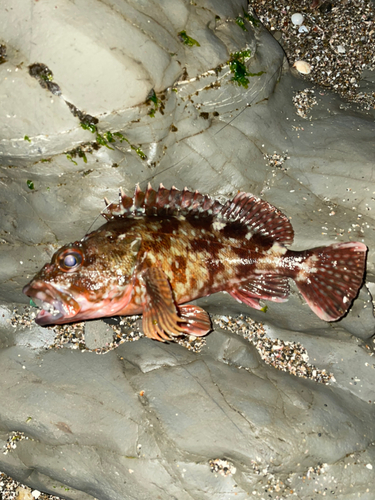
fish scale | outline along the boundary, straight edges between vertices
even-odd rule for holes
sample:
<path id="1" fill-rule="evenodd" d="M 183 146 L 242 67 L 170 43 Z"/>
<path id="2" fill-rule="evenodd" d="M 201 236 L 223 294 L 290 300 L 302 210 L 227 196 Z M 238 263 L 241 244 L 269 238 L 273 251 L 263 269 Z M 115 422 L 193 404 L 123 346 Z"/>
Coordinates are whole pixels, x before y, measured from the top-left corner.
<path id="1" fill-rule="evenodd" d="M 83 238 L 60 248 L 23 290 L 26 295 L 48 304 L 36 316 L 36 322 L 41 325 L 66 323 L 116 315 L 143 314 L 143 330 L 148 337 L 163 341 L 182 335 L 206 335 L 211 329 L 210 317 L 202 308 L 186 303 L 192 300 L 225 290 L 237 300 L 257 309 L 261 308 L 261 300 L 280 302 L 287 300 L 289 293 L 289 279 L 293 279 L 312 311 L 325 321 L 335 321 L 345 315 L 362 285 L 368 248 L 361 242 L 348 242 L 296 252 L 286 247 L 293 242 L 294 233 L 289 219 L 276 208 L 250 193 L 240 192 L 232 199 L 223 204 L 196 191 L 168 189 L 161 185 L 156 191 L 149 185 L 144 192 L 137 186 L 133 197 L 128 197 L 121 189 L 119 203 L 110 203 L 105 199 L 107 207 L 103 214 L 107 223 Z"/>

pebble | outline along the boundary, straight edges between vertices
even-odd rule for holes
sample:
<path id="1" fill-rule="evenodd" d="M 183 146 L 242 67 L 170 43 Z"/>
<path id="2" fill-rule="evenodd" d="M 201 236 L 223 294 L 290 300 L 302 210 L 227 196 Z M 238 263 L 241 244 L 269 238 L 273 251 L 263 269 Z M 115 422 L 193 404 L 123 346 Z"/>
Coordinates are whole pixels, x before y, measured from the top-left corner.
<path id="1" fill-rule="evenodd" d="M 312 67 L 308 62 L 300 60 L 297 60 L 293 65 L 293 66 L 299 73 L 307 75 L 307 74 L 311 73 Z"/>
<path id="2" fill-rule="evenodd" d="M 307 88 L 302 91 L 296 92 L 293 97 L 293 103 L 296 108 L 296 113 L 301 117 L 305 119 L 311 119 L 312 117 L 308 115 L 309 111 L 311 110 L 313 106 L 317 105 L 317 100 L 315 96 L 315 92 L 314 89 L 309 89 Z"/>
<path id="3" fill-rule="evenodd" d="M 217 459 L 213 459 L 209 460 L 209 464 L 210 466 L 211 472 L 216 473 L 218 473 L 224 477 L 232 475 L 236 473 L 236 467 L 234 467 L 233 463 L 229 461 L 224 459 L 216 458 Z"/>
<path id="4" fill-rule="evenodd" d="M 4 472 L 0 472 L 0 500 L 5 500 L 64 500 L 63 498 L 55 495 L 51 495 L 43 493 L 38 490 L 33 490 L 27 486 L 22 484 L 6 475 Z"/>
<path id="5" fill-rule="evenodd" d="M 31 493 L 31 490 L 28 488 L 21 486 L 19 486 L 16 491 L 16 496 L 17 500 L 34 500 L 34 498 Z"/>
<path id="6" fill-rule="evenodd" d="M 85 342 L 87 349 L 92 350 L 105 347 L 113 341 L 114 331 L 109 325 L 100 320 L 95 321 L 87 321 L 84 326 Z"/>
<path id="7" fill-rule="evenodd" d="M 249 317 L 242 315 L 235 317 L 226 316 L 227 321 L 223 321 L 220 315 L 212 315 L 213 324 L 217 325 L 224 330 L 228 330 L 236 334 L 241 335 L 255 346 L 259 353 L 262 360 L 267 364 L 271 365 L 275 368 L 299 377 L 312 379 L 317 382 L 327 385 L 335 381 L 333 374 L 327 373 L 326 369 L 320 370 L 308 362 L 309 358 L 306 350 L 301 344 L 267 337 L 263 324 L 256 322 Z"/>
<path id="8" fill-rule="evenodd" d="M 298 30 L 300 34 L 301 33 L 308 33 L 309 31 L 309 30 L 306 26 L 302 25 L 301 25 Z"/>
<path id="9" fill-rule="evenodd" d="M 296 13 L 292 15 L 291 18 L 292 23 L 297 26 L 302 25 L 304 18 L 304 16 L 303 15 L 299 13 Z"/>
<path id="10" fill-rule="evenodd" d="M 267 160 L 267 162 L 268 166 L 279 169 L 283 171 L 287 171 L 288 169 L 284 164 L 286 161 L 290 159 L 290 157 L 287 152 L 278 153 L 274 150 L 273 154 L 265 154 L 263 159 Z"/>
<path id="11" fill-rule="evenodd" d="M 326 384 L 335 380 L 332 374 L 328 374 L 325 370 L 319 370 L 308 362 L 308 356 L 305 348 L 300 343 L 285 342 L 279 339 L 272 340 L 266 336 L 263 325 L 254 321 L 249 317 L 241 315 L 237 317 L 225 316 L 212 316 L 213 324 L 217 324 L 223 329 L 243 336 L 255 345 L 261 357 L 265 362 L 283 371 L 287 371 L 294 375 L 311 379 Z M 109 328 L 111 332 L 111 341 L 106 343 L 105 347 L 98 347 L 92 350 L 98 354 L 104 354 L 116 348 L 122 343 L 137 340 L 144 337 L 141 327 L 141 315 L 109 318 L 110 325 L 102 321 L 105 328 Z M 84 351 L 89 350 L 85 343 L 84 323 L 52 326 L 56 334 L 54 343 L 47 347 L 49 349 L 67 347 Z M 206 344 L 205 337 L 183 336 L 175 339 L 175 342 L 194 352 L 199 352 Z M 13 316 L 10 322 L 13 326 L 28 326 L 32 320 L 30 314 L 35 317 L 35 313 L 30 311 L 30 308 L 25 308 L 24 314 L 20 315 L 16 308 L 13 312 Z M 20 433 L 16 433 L 7 445 L 8 449 L 16 446 L 16 441 L 26 438 Z"/>
<path id="12" fill-rule="evenodd" d="M 368 0 L 361 0 L 330 3 L 293 0 L 252 0 L 250 13 L 255 14 L 272 35 L 277 34 L 277 38 L 284 50 L 290 65 L 302 60 L 308 63 L 313 67 L 314 71 L 301 73 L 308 80 L 336 92 L 349 101 L 359 103 L 366 109 L 375 108 L 375 92 L 370 90 L 366 92 L 359 84 L 363 70 L 375 71 L 375 14 L 374 3 Z M 308 33 L 298 31 L 302 24 L 294 24 L 290 16 L 293 12 L 303 15 L 303 25 L 308 29 Z"/>

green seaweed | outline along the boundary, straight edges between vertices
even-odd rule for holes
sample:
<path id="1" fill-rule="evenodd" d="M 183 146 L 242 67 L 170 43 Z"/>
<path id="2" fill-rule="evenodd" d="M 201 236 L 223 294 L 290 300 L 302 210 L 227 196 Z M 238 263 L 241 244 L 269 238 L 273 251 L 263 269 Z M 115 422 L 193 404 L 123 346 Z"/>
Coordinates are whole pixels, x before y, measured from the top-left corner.
<path id="1" fill-rule="evenodd" d="M 45 64 L 41 63 L 35 63 L 29 66 L 29 74 L 38 81 L 42 88 L 47 89 L 54 95 L 61 95 L 61 90 L 58 84 L 53 81 L 53 73 Z"/>
<path id="2" fill-rule="evenodd" d="M 129 146 L 138 154 L 138 155 L 142 160 L 146 160 L 147 159 L 147 155 L 138 147 L 138 148 L 132 145 Z"/>
<path id="3" fill-rule="evenodd" d="M 231 58 L 228 62 L 230 70 L 234 75 L 230 80 L 235 82 L 240 86 L 247 88 L 250 80 L 246 77 L 250 75 L 249 74 L 245 65 L 245 58 L 251 55 L 251 50 L 247 50 L 231 54 Z"/>
<path id="4" fill-rule="evenodd" d="M 24 137 L 25 142 L 26 141 L 31 142 L 31 140 L 26 134 Z"/>
<path id="5" fill-rule="evenodd" d="M 126 141 L 129 145 L 131 149 L 135 151 L 142 160 L 146 160 L 147 158 L 146 154 L 139 147 L 132 145 L 128 139 L 119 132 L 113 132 L 108 131 L 101 134 L 98 133 L 95 125 L 85 122 L 81 122 L 82 128 L 89 130 L 93 133 L 96 132 L 96 137 L 94 142 L 82 144 L 81 146 L 69 151 L 65 152 L 67 159 L 76 165 L 78 165 L 74 158 L 78 157 L 83 159 L 83 163 L 87 163 L 87 158 L 86 153 L 92 153 L 94 149 L 97 150 L 102 146 L 104 146 L 111 150 L 115 150 L 108 144 L 116 142 L 116 139 L 121 142 Z M 87 175 L 91 171 L 86 171 L 83 175 Z"/>
<path id="6" fill-rule="evenodd" d="M 146 100 L 146 104 L 150 103 L 150 102 L 154 103 L 154 108 L 150 108 L 152 109 L 148 112 L 148 114 L 151 118 L 155 117 L 155 113 L 158 109 L 160 101 L 157 97 L 155 91 L 152 89 L 148 96 Z"/>
<path id="7" fill-rule="evenodd" d="M 124 140 L 128 142 L 129 142 L 120 132 L 117 132 L 113 133 L 113 135 L 119 138 L 121 144 Z"/>
<path id="8" fill-rule="evenodd" d="M 147 102 L 152 101 L 155 105 L 157 108 L 159 101 L 154 90 L 152 90 L 149 95 L 146 101 Z"/>
<path id="9" fill-rule="evenodd" d="M 32 180 L 27 180 L 27 185 L 30 190 L 34 190 L 35 189 L 34 184 Z"/>
<path id="10" fill-rule="evenodd" d="M 89 130 L 92 133 L 96 133 L 96 143 L 100 146 L 104 146 L 108 148 L 109 149 L 114 150 L 107 143 L 111 143 L 115 142 L 115 138 L 114 140 L 113 135 L 110 131 L 105 132 L 102 134 L 99 133 L 95 124 L 91 122 L 82 122 L 80 123 L 81 127 L 85 130 Z"/>
<path id="11" fill-rule="evenodd" d="M 96 136 L 96 141 L 98 145 L 104 146 L 111 150 L 114 150 L 114 148 L 110 147 L 106 138 L 100 134 L 98 133 Z"/>
<path id="12" fill-rule="evenodd" d="M 131 149 L 135 151 L 142 160 L 146 160 L 147 159 L 147 155 L 142 151 L 140 147 L 137 147 L 131 144 L 129 140 L 119 132 L 114 132 L 113 135 L 119 138 L 120 142 L 126 141 L 129 145 Z"/>
<path id="13" fill-rule="evenodd" d="M 77 153 L 79 157 L 83 159 L 84 163 L 87 163 L 87 158 L 85 152 L 81 150 L 78 150 Z"/>
<path id="14" fill-rule="evenodd" d="M 192 38 L 187 35 L 186 31 L 182 31 L 178 33 L 178 35 L 180 39 L 184 44 L 189 46 L 191 47 L 195 45 L 199 47 L 200 47 L 200 45 L 198 41 Z"/>
<path id="15" fill-rule="evenodd" d="M 238 16 L 235 21 L 238 26 L 242 28 L 241 29 L 244 31 L 247 31 L 245 24 L 245 21 L 243 17 L 239 16 Z"/>
<path id="16" fill-rule="evenodd" d="M 267 312 L 268 306 L 266 305 L 264 306 L 260 309 L 260 310 L 265 313 Z"/>
<path id="17" fill-rule="evenodd" d="M 76 165 L 78 165 L 78 164 L 77 162 L 73 160 L 73 158 L 71 154 L 67 154 L 66 156 L 68 160 L 69 160 Z"/>
<path id="18" fill-rule="evenodd" d="M 104 133 L 103 136 L 109 143 L 117 142 L 116 141 L 113 136 L 113 134 L 109 131 L 108 131 Z"/>
<path id="19" fill-rule="evenodd" d="M 70 161 L 76 165 L 78 165 L 76 161 L 72 159 L 78 157 L 82 159 L 83 159 L 84 163 L 87 163 L 87 160 L 86 153 L 92 153 L 93 149 L 99 149 L 97 145 L 96 148 L 95 147 L 95 143 L 85 143 L 87 144 L 82 144 L 81 146 L 69 151 L 65 153 L 67 157 Z"/>
<path id="20" fill-rule="evenodd" d="M 252 23 L 254 27 L 259 27 L 260 25 L 260 21 L 255 18 L 251 15 L 245 12 L 244 13 L 244 18 L 245 18 L 250 22 Z"/>
<path id="21" fill-rule="evenodd" d="M 231 54 L 231 58 L 228 62 L 230 70 L 234 75 L 230 80 L 235 82 L 240 86 L 242 86 L 247 89 L 248 87 L 249 81 L 248 77 L 261 76 L 264 72 L 252 73 L 247 70 L 245 63 L 245 59 L 251 56 L 251 50 L 244 50 L 244 51 L 233 53 Z"/>
<path id="22" fill-rule="evenodd" d="M 93 133 L 97 132 L 97 128 L 95 124 L 86 122 L 80 122 L 80 126 L 85 130 L 89 130 L 92 134 Z"/>
<path id="23" fill-rule="evenodd" d="M 46 81 L 50 82 L 53 81 L 53 76 L 52 72 L 48 72 L 47 74 L 40 74 L 40 78 L 45 81 L 48 82 Z"/>

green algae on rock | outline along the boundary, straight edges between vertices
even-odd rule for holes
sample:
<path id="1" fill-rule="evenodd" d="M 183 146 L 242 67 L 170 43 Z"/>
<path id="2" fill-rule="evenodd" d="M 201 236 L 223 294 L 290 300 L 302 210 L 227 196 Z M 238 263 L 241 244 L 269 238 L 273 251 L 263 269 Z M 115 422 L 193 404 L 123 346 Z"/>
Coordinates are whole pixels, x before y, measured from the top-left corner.
<path id="1" fill-rule="evenodd" d="M 194 39 L 187 35 L 186 31 L 182 31 L 178 33 L 178 35 L 180 39 L 184 44 L 189 46 L 191 47 L 195 45 L 199 47 L 200 47 L 200 45 L 198 41 Z"/>

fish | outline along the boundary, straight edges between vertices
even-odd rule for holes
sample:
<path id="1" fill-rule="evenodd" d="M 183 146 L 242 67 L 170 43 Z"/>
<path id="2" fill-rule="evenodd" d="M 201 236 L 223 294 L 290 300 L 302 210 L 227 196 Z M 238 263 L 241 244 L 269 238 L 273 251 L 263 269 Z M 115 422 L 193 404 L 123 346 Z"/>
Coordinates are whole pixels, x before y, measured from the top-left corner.
<path id="1" fill-rule="evenodd" d="M 166 188 L 161 184 L 156 191 L 149 184 L 144 192 L 136 185 L 134 196 L 127 196 L 121 189 L 118 203 L 111 203 L 105 198 L 106 208 L 102 213 L 106 221 L 100 228 L 85 235 L 82 239 L 62 246 L 24 288 L 23 292 L 42 307 L 36 318 L 36 323 L 40 325 L 62 324 L 104 317 L 143 314 L 142 327 L 146 337 L 166 342 L 182 335 L 205 336 L 211 329 L 211 321 L 207 312 L 197 305 L 189 304 L 193 300 L 219 292 L 226 292 L 238 301 L 256 309 L 261 309 L 263 300 L 282 302 L 287 301 L 290 290 L 289 279 L 294 280 L 298 289 L 313 312 L 324 321 L 336 321 L 344 316 L 356 297 L 363 282 L 366 264 L 367 246 L 360 242 L 344 242 L 296 252 L 287 248 L 293 243 L 294 233 L 289 218 L 269 203 L 249 193 L 239 192 L 230 200 L 223 202 L 189 189 Z"/>

